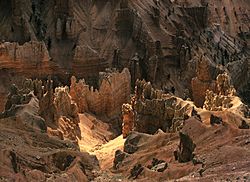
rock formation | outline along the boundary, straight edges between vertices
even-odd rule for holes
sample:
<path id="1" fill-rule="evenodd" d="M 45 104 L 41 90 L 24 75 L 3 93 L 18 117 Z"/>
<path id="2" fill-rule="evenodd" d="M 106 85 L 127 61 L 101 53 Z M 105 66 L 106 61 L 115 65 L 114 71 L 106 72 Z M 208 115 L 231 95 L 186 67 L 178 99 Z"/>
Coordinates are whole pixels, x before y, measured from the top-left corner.
<path id="1" fill-rule="evenodd" d="M 192 93 L 196 104 L 202 107 L 205 95 L 203 93 L 212 85 L 199 78 L 195 79 L 193 90 L 191 84 L 191 80 L 195 73 L 194 65 L 196 58 L 206 53 L 206 59 L 213 63 L 223 65 L 229 70 L 236 89 L 240 88 L 244 92 L 248 80 L 243 78 L 248 71 L 248 63 L 245 54 L 249 50 L 243 46 L 248 43 L 246 24 L 245 11 L 241 6 L 249 7 L 245 0 L 241 4 L 221 2 L 224 6 L 221 10 L 217 0 L 210 3 L 196 1 L 192 2 L 166 1 L 162 2 L 149 0 L 142 4 L 138 2 L 134 3 L 129 1 L 86 1 L 82 3 L 70 0 L 40 1 L 29 1 L 22 3 L 18 0 L 0 3 L 2 28 L 0 32 L 0 38 L 2 42 L 0 50 L 0 68 L 5 69 L 7 73 L 19 73 L 28 77 L 38 77 L 44 80 L 48 75 L 57 76 L 66 83 L 72 74 L 79 78 L 84 78 L 87 83 L 96 82 L 99 73 L 112 66 L 121 70 L 127 66 L 130 70 L 133 84 L 137 78 L 149 81 L 158 89 L 175 87 L 177 95 L 183 98 L 190 97 L 190 94 L 185 94 L 181 91 L 186 88 L 188 93 Z M 136 58 L 136 65 L 129 64 Z M 209 12 L 213 12 L 214 16 L 210 16 Z M 234 21 L 243 25 L 235 25 Z M 16 60 L 19 64 L 13 64 Z M 238 82 L 244 80 L 243 84 Z"/>
<path id="2" fill-rule="evenodd" d="M 153 158 L 152 163 L 149 167 L 148 165 L 148 168 L 154 171 L 161 172 L 162 172 L 167 169 L 168 165 L 165 161 L 156 159 L 157 158 Z"/>
<path id="3" fill-rule="evenodd" d="M 122 163 L 124 159 L 128 156 L 128 154 L 120 150 L 118 150 L 115 152 L 114 165 L 113 163 L 113 168 L 117 170 L 118 168 L 119 170 L 119 167 Z"/>
<path id="4" fill-rule="evenodd" d="M 141 132 L 149 133 L 151 134 L 155 133 L 159 129 L 166 131 L 175 131 L 180 129 L 183 122 L 185 120 L 190 116 L 193 108 L 192 104 L 189 103 L 173 96 L 168 94 L 163 94 L 163 91 L 153 89 L 150 83 L 146 83 L 145 81 L 137 81 L 136 92 L 135 99 L 136 97 L 135 106 L 135 110 L 137 114 L 135 122 L 135 130 Z"/>
<path id="5" fill-rule="evenodd" d="M 86 153 L 80 153 L 76 144 L 77 142 L 75 137 L 79 121 L 76 104 L 71 104 L 71 100 L 67 88 L 57 88 L 54 101 L 55 115 L 58 119 L 58 129 L 62 134 L 62 138 L 50 138 L 50 128 L 47 129 L 49 123 L 39 115 L 39 101 L 34 94 L 36 90 L 36 83 L 41 83 L 37 80 L 27 79 L 24 83 L 22 90 L 12 84 L 7 100 L 5 111 L 0 113 L 1 139 L 5 142 L 1 142 L 0 168 L 0 175 L 2 180 L 13 181 L 19 180 L 24 181 L 43 180 L 47 179 L 60 180 L 65 179 L 70 180 L 74 179 L 86 181 L 93 178 L 92 170 L 98 168 L 98 164 L 96 158 Z M 70 139 L 67 142 L 60 139 Z M 10 138 L 8 142 L 5 137 Z M 10 146 L 10 140 L 12 144 Z M 74 145 L 71 141 L 75 143 Z"/>
<path id="6" fill-rule="evenodd" d="M 123 138 L 126 138 L 128 136 L 129 132 L 131 132 L 132 131 L 134 127 L 134 123 L 135 115 L 133 110 L 132 105 L 128 104 L 123 104 L 122 107 L 123 122 L 122 129 Z"/>
<path id="7" fill-rule="evenodd" d="M 134 181 L 137 177 L 138 179 L 138 176 L 142 173 L 144 169 L 142 165 L 140 164 L 138 164 L 134 166 L 130 171 L 130 175 L 128 179 L 131 179 L 131 177 Z"/>
<path id="8" fill-rule="evenodd" d="M 29 121 L 31 126 L 37 127 L 43 131 L 47 131 L 47 127 L 49 127 L 48 130 L 49 134 L 55 135 L 62 139 L 68 139 L 76 143 L 80 137 L 78 122 L 79 124 L 78 108 L 76 104 L 72 101 L 70 96 L 68 87 L 60 87 L 56 88 L 54 94 L 53 87 L 53 82 L 49 79 L 47 82 L 46 89 L 42 85 L 42 81 L 36 80 L 26 79 L 23 83 L 22 89 L 18 89 L 16 85 L 12 85 L 5 107 L 5 111 L 0 115 L 2 119 L 3 118 L 9 117 L 17 115 L 18 117 L 19 110 L 28 104 L 34 108 L 34 112 L 37 115 L 41 115 L 42 117 L 38 116 L 34 117 L 35 122 L 33 121 Z M 25 112 L 24 117 L 29 114 L 32 118 L 34 114 L 30 114 L 30 112 Z M 24 122 L 26 120 L 23 118 Z"/>
<path id="9" fill-rule="evenodd" d="M 62 139 L 68 139 L 76 143 L 77 143 L 81 136 L 80 133 L 80 129 L 78 125 L 79 122 L 78 109 L 77 105 L 72 101 L 70 96 L 69 93 L 69 88 L 67 87 L 59 87 L 55 89 L 55 94 L 52 87 L 51 89 L 52 83 L 49 79 L 48 84 L 48 90 L 40 100 L 40 113 L 42 117 L 44 117 L 45 121 L 48 123 L 49 131 L 50 135 L 55 135 Z"/>
<path id="10" fill-rule="evenodd" d="M 80 131 L 78 124 L 80 122 L 78 114 L 78 109 L 77 105 L 74 102 L 73 103 L 69 94 L 69 88 L 67 87 L 60 87 L 55 89 L 54 99 L 53 104 L 54 104 L 55 112 L 54 119 L 59 131 L 62 132 L 64 139 L 68 139 L 77 143 L 81 136 Z"/>
<path id="11" fill-rule="evenodd" d="M 221 118 L 213 115 L 213 113 L 210 117 L 210 124 L 213 125 L 218 124 L 222 124 L 223 122 Z"/>
<path id="12" fill-rule="evenodd" d="M 197 106 L 202 106 L 204 102 L 205 98 L 205 94 L 206 90 L 210 89 L 211 90 L 215 90 L 216 88 L 215 80 L 218 73 L 218 72 L 215 65 L 210 62 L 206 56 L 202 56 L 199 60 L 197 64 L 197 77 L 193 78 L 192 83 L 192 87 L 193 97 L 194 101 Z"/>
<path id="13" fill-rule="evenodd" d="M 249 174 L 244 172 L 247 168 L 243 166 L 248 163 L 247 157 L 249 153 L 247 146 L 249 141 L 245 140 L 241 143 L 239 138 L 249 134 L 249 129 L 242 130 L 234 127 L 230 123 L 230 119 L 224 121 L 228 124 L 211 127 L 193 117 L 187 120 L 180 133 L 167 133 L 160 131 L 153 135 L 144 134 L 132 131 L 125 142 L 125 146 L 123 151 L 119 151 L 120 155 L 125 157 L 120 160 L 119 167 L 116 171 L 116 173 L 121 173 L 138 179 L 139 180 L 149 180 L 153 179 L 166 180 L 178 179 L 191 181 L 194 180 L 209 180 L 215 177 L 219 179 L 234 178 L 244 179 L 243 178 L 238 171 L 242 171 L 246 179 L 248 179 Z M 232 150 L 240 152 L 240 156 L 232 154 Z M 163 173 L 153 170 L 155 169 L 165 170 Z M 224 146 L 224 142 L 229 142 L 230 146 Z M 236 165 L 239 166 L 238 170 L 232 168 Z M 155 168 L 151 166 L 159 163 Z M 242 146 L 237 145 L 240 142 Z M 235 162 L 237 157 L 237 165 Z M 130 150 L 133 148 L 137 150 Z M 141 169 L 144 171 L 140 173 Z M 232 176 L 232 169 L 234 173 Z M 195 176 L 188 176 L 191 174 Z M 234 133 L 232 137 L 232 132 Z M 230 156 L 225 156 L 226 154 Z M 173 159 L 178 159 L 177 161 Z M 177 144 L 178 146 L 176 151 Z"/>
<path id="14" fill-rule="evenodd" d="M 142 137 L 141 135 L 137 135 L 137 133 L 133 132 L 131 132 L 128 136 L 124 144 L 124 150 L 123 148 L 124 152 L 125 152 L 129 154 L 131 154 L 136 153 L 136 152 L 138 149 L 138 144 L 140 140 Z"/>
<path id="15" fill-rule="evenodd" d="M 92 170 L 98 170 L 98 162 L 96 157 L 90 155 L 79 151 L 78 147 L 69 141 L 65 141 L 48 136 L 44 119 L 38 115 L 38 107 L 39 109 L 38 101 L 34 96 L 28 104 L 20 105 L 18 111 L 14 115 L 6 117 L 0 119 L 1 144 L 0 157 L 0 172 L 1 180 L 10 181 L 14 181 L 18 180 L 25 181 L 48 180 L 66 180 L 70 181 L 72 180 L 85 181 L 92 180 L 94 176 Z"/>
<path id="16" fill-rule="evenodd" d="M 53 63 L 50 59 L 49 53 L 44 42 L 32 41 L 26 43 L 22 45 L 20 45 L 17 43 L 8 43 L 10 42 L 2 43 L 0 45 L 0 65 L 1 69 L 4 69 L 12 71 L 10 72 L 15 72 L 15 74 L 24 76 L 32 78 L 36 74 L 38 78 L 39 77 L 54 73 L 58 67 Z"/>
<path id="17" fill-rule="evenodd" d="M 141 1 L 131 0 L 8 0 L 1 0 L 0 5 L 0 164 L 0 181 L 134 181 L 249 181 L 250 147 L 250 112 L 249 107 L 250 79 L 250 42 L 249 15 L 250 5 L 249 0 L 145 0 Z"/>
<path id="18" fill-rule="evenodd" d="M 47 132 L 47 126 L 45 120 L 41 117 L 39 115 L 39 102 L 32 92 L 28 93 L 29 94 L 24 94 L 14 85 L 12 85 L 11 88 L 10 93 L 9 93 L 5 107 L 5 110 L 1 113 L 0 114 L 0 119 L 2 119 L 11 118 L 21 123 L 18 125 L 25 125 L 32 130 L 43 132 Z"/>
<path id="19" fill-rule="evenodd" d="M 222 73 L 224 74 L 219 74 L 216 79 L 216 91 L 208 90 L 206 91 L 206 95 L 204 104 L 203 108 L 207 110 L 214 111 L 218 111 L 231 110 L 240 113 L 244 116 L 247 116 L 248 108 L 245 104 L 243 104 L 239 97 L 236 96 L 236 92 L 235 88 L 231 85 L 230 80 L 230 79 L 227 73 Z"/>
<path id="20" fill-rule="evenodd" d="M 129 100 L 130 92 L 130 74 L 128 70 L 129 69 L 125 69 L 120 73 L 116 71 L 114 72 L 107 70 L 107 72 L 101 72 L 99 80 L 99 89 L 94 90 L 94 88 L 86 84 L 84 80 L 81 80 L 77 83 L 74 77 L 71 79 L 70 94 L 72 98 L 77 104 L 80 112 L 90 112 L 97 115 L 102 116 L 106 116 L 110 118 L 117 117 L 121 112 L 121 108 L 122 104 L 127 102 Z"/>
<path id="21" fill-rule="evenodd" d="M 181 132 L 179 134 L 180 138 L 180 142 L 178 150 L 174 153 L 176 160 L 178 160 L 180 162 L 188 162 L 192 160 L 194 156 L 194 154 L 193 153 L 196 146 L 193 142 L 191 138 L 188 135 Z"/>

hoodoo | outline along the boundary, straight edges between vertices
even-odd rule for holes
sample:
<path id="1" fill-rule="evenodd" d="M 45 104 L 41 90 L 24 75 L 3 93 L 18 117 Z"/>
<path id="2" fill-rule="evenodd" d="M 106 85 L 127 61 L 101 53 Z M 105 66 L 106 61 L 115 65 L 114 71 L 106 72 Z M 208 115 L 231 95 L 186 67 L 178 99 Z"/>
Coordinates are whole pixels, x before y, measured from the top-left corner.
<path id="1" fill-rule="evenodd" d="M 161 181 L 250 181 L 250 38 L 250 0 L 91 0 L 1 0 L 0 6 L 0 181 L 57 181 L 78 182 Z"/>

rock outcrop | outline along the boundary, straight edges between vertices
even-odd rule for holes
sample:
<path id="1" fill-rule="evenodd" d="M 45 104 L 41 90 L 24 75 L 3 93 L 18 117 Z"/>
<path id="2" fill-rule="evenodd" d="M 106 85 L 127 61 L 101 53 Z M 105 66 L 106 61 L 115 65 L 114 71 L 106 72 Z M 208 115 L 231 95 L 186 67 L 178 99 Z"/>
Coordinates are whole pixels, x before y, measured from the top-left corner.
<path id="1" fill-rule="evenodd" d="M 201 56 L 199 60 L 198 61 L 196 70 L 197 76 L 198 77 L 193 78 L 192 83 L 192 87 L 193 99 L 195 104 L 200 107 L 202 106 L 205 100 L 205 94 L 208 89 L 211 90 L 216 90 L 216 85 L 215 80 L 219 72 L 218 69 L 215 64 L 214 64 L 205 56 Z"/>
<path id="2" fill-rule="evenodd" d="M 237 95 L 236 97 L 236 91 L 235 89 L 230 82 L 230 79 L 227 73 L 223 73 L 218 75 L 215 82 L 216 86 L 216 91 L 208 90 L 206 92 L 205 100 L 203 108 L 210 111 L 229 111 L 237 113 L 244 117 L 248 117 L 248 109 L 247 105 L 243 104 L 241 100 Z"/>
<path id="3" fill-rule="evenodd" d="M 136 131 L 153 134 L 159 129 L 166 131 L 177 131 L 181 129 L 183 123 L 187 118 L 191 116 L 191 113 L 193 109 L 193 105 L 192 102 L 184 101 L 181 99 L 169 94 L 163 94 L 163 91 L 152 89 L 151 83 L 147 83 L 144 81 L 137 81 L 136 91 L 135 98 L 135 109 L 136 113 L 135 128 Z"/>
<path id="4" fill-rule="evenodd" d="M 95 156 L 92 156 L 87 153 L 79 151 L 78 147 L 69 141 L 64 141 L 53 137 L 49 137 L 47 133 L 41 133 L 41 126 L 45 126 L 40 124 L 45 122 L 38 114 L 38 99 L 32 98 L 29 103 L 20 107 L 18 112 L 14 116 L 2 118 L 0 120 L 0 134 L 1 132 L 0 140 L 2 141 L 0 144 L 0 172 L 1 180 L 8 181 L 35 181 L 44 180 L 60 181 L 64 180 L 71 181 L 77 180 L 78 181 L 88 181 L 94 178 L 93 170 L 98 170 L 98 162 Z"/>
<path id="5" fill-rule="evenodd" d="M 72 77 L 71 82 L 70 90 L 70 94 L 72 98 L 77 104 L 81 113 L 86 112 L 90 112 L 97 115 L 102 116 L 106 116 L 110 118 L 117 117 L 121 112 L 121 108 L 122 104 L 127 102 L 129 100 L 131 88 L 130 85 L 130 81 L 131 77 L 128 69 L 125 69 L 120 73 L 116 71 L 114 72 L 110 71 L 106 72 L 101 72 L 99 80 L 99 89 L 94 90 L 94 88 L 86 84 L 84 80 L 81 80 L 77 83 L 76 77 Z"/>
<path id="6" fill-rule="evenodd" d="M 179 134 L 180 138 L 180 142 L 178 150 L 174 152 L 175 158 L 177 160 L 180 162 L 188 162 L 192 160 L 194 156 L 194 154 L 193 153 L 196 146 L 193 142 L 191 138 L 188 135 L 181 132 Z"/>
<path id="7" fill-rule="evenodd" d="M 77 143 L 79 138 L 81 138 L 80 129 L 78 125 L 79 122 L 78 109 L 77 105 L 71 100 L 71 96 L 69 94 L 69 88 L 67 87 L 59 87 L 55 89 L 55 93 L 54 94 L 53 90 L 54 89 L 49 86 L 47 91 L 44 95 L 40 100 L 40 113 L 41 115 L 45 120 L 48 124 L 49 130 L 49 134 L 57 136 L 62 139 L 68 139 L 76 143 Z M 52 85 L 52 81 L 48 81 L 48 85 Z"/>
<path id="8" fill-rule="evenodd" d="M 0 118 L 5 118 L 14 116 L 19 117 L 22 122 L 27 122 L 27 124 L 42 131 L 47 131 L 47 126 L 49 134 L 57 136 L 62 139 L 67 139 L 77 143 L 81 136 L 80 131 L 78 124 L 79 123 L 78 108 L 76 104 L 72 101 L 70 96 L 68 87 L 60 87 L 56 88 L 54 93 L 53 86 L 53 82 L 49 79 L 47 82 L 46 88 L 42 85 L 42 81 L 36 80 L 26 79 L 23 83 L 22 89 L 18 89 L 16 85 L 12 85 L 5 107 L 5 111 L 0 114 Z M 21 108 L 22 112 L 18 112 Z"/>
<path id="9" fill-rule="evenodd" d="M 15 120 L 19 122 L 17 126 L 18 127 L 25 125 L 31 130 L 43 132 L 47 132 L 47 126 L 45 120 L 40 116 L 39 115 L 39 102 L 35 95 L 31 92 L 27 94 L 23 94 L 15 85 L 12 85 L 11 89 L 6 102 L 5 109 L 1 114 L 0 112 L 0 119 L 5 119 L 7 120 L 9 118 Z"/>
<path id="10" fill-rule="evenodd" d="M 134 127 L 135 114 L 131 104 L 123 104 L 122 107 L 123 122 L 122 129 L 123 138 L 126 138 L 133 129 Z"/>
<path id="11" fill-rule="evenodd" d="M 166 170 L 168 166 L 167 162 L 163 161 L 165 160 L 161 160 L 154 158 L 153 157 L 152 164 L 148 166 L 148 168 L 154 171 L 161 172 L 165 171 Z"/>
<path id="12" fill-rule="evenodd" d="M 80 122 L 78 114 L 78 108 L 76 104 L 72 101 L 70 96 L 69 93 L 69 88 L 67 87 L 59 87 L 55 89 L 54 98 L 53 105 L 54 103 L 55 113 L 55 119 L 54 117 L 55 122 L 58 127 L 57 130 L 61 132 L 63 135 L 63 139 L 68 139 L 76 143 L 78 142 L 78 139 L 81 139 L 81 135 L 80 130 L 78 123 Z"/>
<path id="13" fill-rule="evenodd" d="M 66 83 L 69 81 L 70 76 L 74 75 L 78 78 L 85 78 L 87 83 L 98 81 L 98 73 L 113 66 L 120 70 L 126 67 L 130 69 L 133 84 L 137 78 L 149 80 L 156 88 L 161 89 L 174 87 L 177 95 L 183 98 L 190 97 L 190 94 L 183 93 L 182 89 L 187 89 L 187 93 L 192 93 L 197 105 L 202 107 L 206 89 L 213 87 L 206 80 L 198 78 L 193 82 L 197 86 L 191 87 L 191 81 L 195 73 L 194 65 L 196 61 L 194 57 L 202 55 L 206 53 L 212 63 L 224 65 L 232 74 L 233 82 L 237 90 L 240 88 L 244 91 L 247 80 L 243 77 L 248 71 L 248 62 L 245 55 L 248 39 L 248 30 L 245 25 L 246 18 L 244 9 L 238 4 L 232 2 L 228 3 L 222 2 L 224 8 L 215 1 L 209 3 L 197 1 L 177 2 L 165 1 L 156 3 L 152 0 L 145 1 L 144 3 L 127 1 L 87 1 L 83 2 L 68 0 L 44 1 L 40 0 L 36 1 L 27 0 L 24 4 L 19 0 L 0 3 L 0 20 L 1 24 L 0 37 L 2 43 L 0 47 L 0 68 L 8 72 L 33 77 L 37 77 L 45 79 L 48 75 L 57 76 Z M 244 0 L 241 6 L 249 7 L 248 3 Z M 237 85 L 243 78 L 245 83 Z M 210 16 L 209 12 L 213 12 L 215 16 Z M 237 26 L 234 22 L 239 22 Z"/>
<path id="14" fill-rule="evenodd" d="M 216 124 L 222 124 L 223 122 L 222 118 L 215 116 L 212 114 L 210 117 L 210 123 L 212 126 Z"/>
<path id="15" fill-rule="evenodd" d="M 52 62 L 50 58 L 49 53 L 44 42 L 32 41 L 26 43 L 22 45 L 20 45 L 17 43 L 11 43 L 7 42 L 3 43 L 0 44 L 0 65 L 1 69 L 5 69 L 8 70 L 13 73 L 31 78 L 35 75 L 38 77 L 46 77 L 46 75 L 53 74 L 57 71 L 58 67 L 56 66 L 54 62 Z"/>
<path id="16" fill-rule="evenodd" d="M 118 150 L 115 152 L 115 156 L 113 164 L 113 168 L 117 170 L 118 168 L 119 170 L 119 167 L 122 163 L 125 158 L 128 157 L 128 154 L 120 150 Z"/>
<path id="17" fill-rule="evenodd" d="M 226 124 L 217 125 L 216 127 L 210 127 L 209 123 L 201 122 L 192 116 L 185 123 L 180 134 L 176 133 L 167 133 L 160 131 L 153 135 L 144 134 L 132 131 L 126 140 L 125 144 L 132 144 L 130 145 L 125 145 L 124 151 L 117 152 L 121 158 L 118 169 L 116 169 L 115 173 L 121 173 L 124 175 L 134 177 L 138 180 L 146 181 L 151 179 L 162 181 L 175 180 L 177 179 L 186 181 L 203 180 L 221 179 L 223 180 L 228 178 L 232 179 L 244 179 L 241 174 L 247 179 L 249 179 L 249 173 L 247 172 L 249 162 L 248 157 L 250 153 L 249 148 L 249 141 L 247 138 L 250 134 L 250 129 L 239 129 L 229 123 L 232 118 L 225 119 Z M 128 150 L 132 146 L 137 150 Z M 165 171 L 163 172 L 156 171 L 157 169 Z M 226 141 L 228 145 L 224 145 Z M 177 152 L 176 150 L 176 146 L 178 146 Z M 241 142 L 241 137 L 244 138 Z M 177 162 L 174 158 L 177 157 Z M 141 169 L 144 171 L 140 173 Z"/>

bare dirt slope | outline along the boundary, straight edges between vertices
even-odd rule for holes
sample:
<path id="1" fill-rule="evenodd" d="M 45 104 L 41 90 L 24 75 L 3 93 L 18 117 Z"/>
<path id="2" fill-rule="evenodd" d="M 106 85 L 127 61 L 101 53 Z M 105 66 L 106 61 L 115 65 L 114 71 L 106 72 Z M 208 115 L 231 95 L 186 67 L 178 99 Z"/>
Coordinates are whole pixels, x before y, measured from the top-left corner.
<path id="1" fill-rule="evenodd" d="M 97 159 L 99 160 L 101 169 L 105 170 L 108 169 L 112 168 L 113 164 L 114 157 L 115 151 L 119 149 L 122 150 L 124 145 L 125 139 L 123 139 L 121 135 L 117 137 L 114 138 L 114 134 L 110 131 L 109 132 L 110 128 L 109 125 L 98 119 L 92 115 L 86 113 L 84 114 L 80 114 L 80 121 L 79 125 L 81 130 L 82 137 L 78 142 L 81 151 L 85 151 L 91 154 L 92 155 L 96 155 Z"/>
<path id="2" fill-rule="evenodd" d="M 46 130 L 43 126 L 41 117 L 37 115 L 36 99 L 32 99 L 28 104 L 20 105 L 16 113 L 9 117 L 0 118 L 0 181 L 42 181 L 46 180 L 59 181 L 72 181 L 73 179 L 79 181 L 88 181 L 94 178 L 94 174 L 92 171 L 99 169 L 99 163 L 95 156 L 92 156 L 85 152 L 80 152 L 79 147 L 68 140 L 60 140 L 60 138 L 48 136 Z"/>
<path id="3" fill-rule="evenodd" d="M 144 170 L 135 181 L 167 181 L 171 180 L 184 181 L 206 181 L 219 180 L 246 181 L 250 180 L 249 166 L 250 164 L 249 158 L 250 154 L 250 143 L 249 138 L 250 134 L 250 130 L 241 130 L 232 126 L 227 122 L 221 125 L 211 126 L 206 125 L 195 119 L 191 118 L 185 122 L 185 125 L 182 131 L 190 136 L 196 145 L 196 148 L 194 152 L 196 162 L 192 161 L 185 163 L 180 163 L 174 159 L 174 151 L 178 148 L 179 142 L 179 138 L 178 133 L 166 133 L 160 132 L 154 135 L 148 135 L 135 132 L 131 134 L 127 140 L 130 138 L 140 137 L 139 142 L 134 145 L 139 148 L 132 154 L 129 154 L 121 163 L 118 170 L 111 170 L 116 174 L 123 174 L 127 179 L 130 175 L 130 172 L 133 167 L 138 164 L 142 165 Z M 152 162 L 153 158 L 155 158 L 166 161 L 168 165 L 167 169 L 162 173 L 151 170 L 147 168 Z"/>
<path id="4" fill-rule="evenodd" d="M 81 149 L 91 148 L 90 154 L 96 155 L 100 163 L 101 170 L 97 172 L 94 181 L 131 181 L 132 178 L 129 179 L 133 167 L 139 164 L 143 166 L 143 172 L 133 181 L 192 181 L 231 180 L 246 181 L 250 180 L 249 166 L 250 164 L 249 158 L 250 154 L 250 129 L 238 129 L 242 122 L 242 116 L 235 111 L 234 113 L 229 111 L 215 112 L 200 110 L 201 121 L 196 118 L 191 118 L 185 121 L 183 129 L 180 131 L 190 136 L 196 146 L 194 153 L 194 159 L 188 162 L 180 163 L 175 159 L 174 153 L 178 148 L 180 142 L 179 133 L 165 133 L 160 130 L 154 135 L 145 134 L 136 132 L 132 132 L 126 140 L 121 136 L 109 141 L 100 140 L 100 136 L 109 135 L 107 131 L 103 130 L 105 125 L 99 120 L 94 119 L 93 117 L 85 114 L 81 116 L 81 122 L 80 127 L 85 133 L 85 138 L 91 142 L 80 145 Z M 165 161 L 169 164 L 164 172 L 158 172 L 148 168 L 154 158 Z M 126 156 L 115 170 L 114 166 L 115 154 L 117 150 L 125 151 Z M 223 122 L 219 124 L 211 125 L 211 114 L 221 118 Z M 90 127 L 94 130 L 90 132 L 85 131 L 90 131 Z M 94 122 L 96 127 L 92 126 Z M 97 137 L 97 133 L 101 134 Z M 128 143 L 132 144 L 129 147 Z"/>

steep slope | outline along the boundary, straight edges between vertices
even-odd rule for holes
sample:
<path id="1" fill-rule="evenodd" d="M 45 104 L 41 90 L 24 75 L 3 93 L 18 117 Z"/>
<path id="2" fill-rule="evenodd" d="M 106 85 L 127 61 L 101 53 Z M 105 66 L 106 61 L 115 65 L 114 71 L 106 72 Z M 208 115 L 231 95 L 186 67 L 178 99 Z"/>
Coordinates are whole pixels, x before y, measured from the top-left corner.
<path id="1" fill-rule="evenodd" d="M 181 181 L 199 181 L 224 180 L 228 179 L 235 180 L 250 180 L 249 165 L 249 143 L 248 139 L 249 135 L 249 130 L 241 130 L 231 126 L 230 124 L 226 122 L 222 125 L 213 126 L 205 125 L 193 118 L 191 118 L 185 122 L 182 132 L 191 137 L 196 146 L 194 153 L 195 153 L 195 160 L 185 163 L 180 163 L 174 159 L 174 151 L 178 148 L 179 142 L 179 138 L 177 133 L 166 133 L 160 132 L 154 135 L 148 135 L 134 132 L 130 135 L 125 143 L 124 150 L 125 154 L 132 147 L 126 144 L 134 144 L 134 148 L 138 148 L 134 152 L 127 154 L 125 158 L 121 160 L 118 169 L 114 172 L 125 174 L 128 179 L 131 174 L 132 167 L 138 164 L 141 164 L 143 168 L 143 172 L 141 173 L 136 181 L 162 181 L 178 179 Z M 168 165 L 167 169 L 163 172 L 159 172 L 150 170 L 149 166 L 154 158 L 165 161 L 166 161 Z M 138 142 L 134 143 L 134 138 L 139 138 Z"/>

